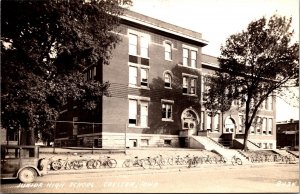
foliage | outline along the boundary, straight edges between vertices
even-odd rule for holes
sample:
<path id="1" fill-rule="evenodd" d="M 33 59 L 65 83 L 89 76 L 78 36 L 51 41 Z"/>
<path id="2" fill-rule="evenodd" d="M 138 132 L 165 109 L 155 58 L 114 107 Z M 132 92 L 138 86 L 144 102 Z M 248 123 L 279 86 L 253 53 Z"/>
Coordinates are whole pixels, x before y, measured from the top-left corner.
<path id="1" fill-rule="evenodd" d="M 6 0 L 1 1 L 2 11 L 1 23 L 2 27 L 1 46 L 2 68 L 1 84 L 2 126 L 7 129 L 30 131 L 30 137 L 24 137 L 23 144 L 34 144 L 33 130 L 45 131 L 50 125 L 49 120 L 55 120 L 58 116 L 64 103 L 70 100 L 80 100 L 84 102 L 83 106 L 89 109 L 95 108 L 94 104 L 101 95 L 106 94 L 110 83 L 101 83 L 97 81 L 84 79 L 85 73 L 90 67 L 108 64 L 112 51 L 120 40 L 119 36 L 113 32 L 119 24 L 119 16 L 123 14 L 126 6 L 131 4 L 130 0 L 121 1 L 113 0 L 101 0 L 86 2 L 79 0 L 69 1 L 65 0 L 23 1 L 11 1 Z"/>
<path id="2" fill-rule="evenodd" d="M 230 101 L 235 100 L 240 102 L 240 110 L 245 114 L 244 124 L 245 128 L 244 149 L 247 149 L 247 145 L 248 133 L 251 126 L 256 124 L 257 117 L 256 116 L 263 102 L 270 96 L 276 94 L 280 89 L 298 84 L 299 68 L 299 43 L 291 43 L 293 32 L 290 30 L 292 18 L 287 18 L 274 15 L 268 19 L 264 17 L 256 21 L 251 22 L 248 26 L 247 30 L 230 36 L 227 40 L 225 46 L 221 48 L 221 55 L 219 58 L 220 70 L 216 72 L 216 79 L 213 80 L 214 87 L 207 91 L 205 95 L 214 97 L 204 106 L 211 108 L 216 101 L 221 105 L 224 98 Z M 213 94 L 218 92 L 218 96 Z M 218 106 L 219 109 L 223 106 Z"/>

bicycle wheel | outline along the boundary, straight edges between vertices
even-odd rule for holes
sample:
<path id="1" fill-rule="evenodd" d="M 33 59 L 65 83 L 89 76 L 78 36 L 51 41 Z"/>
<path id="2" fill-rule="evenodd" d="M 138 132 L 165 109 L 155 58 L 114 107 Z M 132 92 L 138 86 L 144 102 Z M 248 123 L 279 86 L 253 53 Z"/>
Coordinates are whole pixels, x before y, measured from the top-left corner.
<path id="1" fill-rule="evenodd" d="M 109 159 L 107 164 L 109 164 L 107 165 L 111 168 L 115 168 L 117 165 L 117 161 L 114 159 Z"/>
<path id="2" fill-rule="evenodd" d="M 88 160 L 86 164 L 86 167 L 89 169 L 95 168 L 94 167 L 95 160 L 93 159 L 89 160 Z"/>
<path id="3" fill-rule="evenodd" d="M 235 165 L 236 163 L 236 159 L 233 157 L 231 160 L 232 165 Z"/>
<path id="4" fill-rule="evenodd" d="M 191 168 L 192 167 L 192 163 L 193 163 L 192 159 L 188 159 L 187 164 L 188 164 L 187 168 Z"/>
<path id="5" fill-rule="evenodd" d="M 61 169 L 62 165 L 61 162 L 55 161 L 54 160 L 51 164 L 51 168 L 56 171 Z"/>
<path id="6" fill-rule="evenodd" d="M 147 159 L 146 160 L 142 160 L 142 167 L 145 169 L 149 169 L 151 165 L 150 161 Z"/>
<path id="7" fill-rule="evenodd" d="M 95 162 L 93 164 L 93 168 L 95 169 L 99 167 L 100 169 L 101 165 L 101 161 L 99 160 L 95 160 Z"/>
<path id="8" fill-rule="evenodd" d="M 122 167 L 124 167 L 129 168 L 131 163 L 130 160 L 131 159 L 127 159 L 123 162 Z"/>
<path id="9" fill-rule="evenodd" d="M 174 161 L 173 156 L 172 158 L 168 158 L 168 160 L 167 160 L 169 165 L 173 165 L 174 163 Z"/>
<path id="10" fill-rule="evenodd" d="M 242 160 L 240 158 L 236 158 L 235 162 L 236 160 L 236 164 L 241 165 L 242 165 Z"/>
<path id="11" fill-rule="evenodd" d="M 83 165 L 82 161 L 75 161 L 77 160 L 71 162 L 73 165 L 72 164 L 73 168 L 73 169 L 78 170 L 82 168 L 83 166 Z"/>

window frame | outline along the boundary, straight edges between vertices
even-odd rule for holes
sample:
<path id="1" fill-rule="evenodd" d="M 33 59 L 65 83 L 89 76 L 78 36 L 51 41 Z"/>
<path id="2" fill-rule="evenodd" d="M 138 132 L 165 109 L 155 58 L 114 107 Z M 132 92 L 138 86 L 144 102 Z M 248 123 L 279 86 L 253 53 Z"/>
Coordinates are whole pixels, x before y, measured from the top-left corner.
<path id="1" fill-rule="evenodd" d="M 129 41 L 128 39 L 129 43 L 129 55 L 137 56 L 138 54 L 138 35 L 131 32 L 129 32 L 129 39 L 128 37 Z M 135 40 L 133 41 L 132 37 L 135 37 Z M 134 49 L 130 49 L 133 47 L 134 47 Z M 135 52 L 132 52 L 133 51 Z"/>
<path id="2" fill-rule="evenodd" d="M 172 44 L 168 42 L 166 42 L 164 43 L 165 53 L 164 51 L 165 55 L 165 60 L 172 61 Z"/>

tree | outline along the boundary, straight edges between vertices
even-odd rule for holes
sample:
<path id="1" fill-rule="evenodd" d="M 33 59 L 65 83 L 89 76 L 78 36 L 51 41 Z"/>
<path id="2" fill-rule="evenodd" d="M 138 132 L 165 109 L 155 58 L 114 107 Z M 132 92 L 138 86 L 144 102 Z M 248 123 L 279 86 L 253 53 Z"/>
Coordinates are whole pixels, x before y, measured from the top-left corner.
<path id="1" fill-rule="evenodd" d="M 235 100 L 240 101 L 240 110 L 245 114 L 244 123 L 245 134 L 244 137 L 244 145 L 243 149 L 247 151 L 247 142 L 250 127 L 260 123 L 257 122 L 257 114 L 262 103 L 266 101 L 268 97 L 282 91 L 282 88 L 298 85 L 299 67 L 299 42 L 291 43 L 291 39 L 294 31 L 290 30 L 292 18 L 288 19 L 284 17 L 274 15 L 268 19 L 264 17 L 249 24 L 247 30 L 230 36 L 227 40 L 225 46 L 221 46 L 221 55 L 218 59 L 220 64 L 220 69 L 215 74 L 216 79 L 212 79 L 212 84 L 214 87 L 207 91 L 205 95 L 212 98 L 204 105 L 209 108 L 221 109 L 224 98 L 229 102 Z M 226 106 L 231 105 L 231 103 L 227 103 Z M 220 106 L 215 106 L 216 103 Z"/>
<path id="2" fill-rule="evenodd" d="M 84 76 L 87 70 L 95 66 L 108 65 L 111 53 L 120 39 L 116 32 L 119 24 L 119 16 L 122 15 L 127 6 L 131 5 L 131 0 L 98 0 L 86 2 L 81 0 L 69 0 L 20 1 L 11 1 L 6 0 L 1 1 L 2 11 L 1 23 L 2 27 L 1 45 L 2 69 L 1 82 L 2 126 L 8 130 L 22 130 L 21 144 L 34 144 L 35 131 L 40 130 L 44 131 L 53 124 L 48 121 L 57 119 L 63 105 L 69 100 L 77 100 L 84 102 L 83 106 L 88 109 L 93 109 L 100 96 L 106 95 L 109 84 L 93 80 L 86 80 Z"/>

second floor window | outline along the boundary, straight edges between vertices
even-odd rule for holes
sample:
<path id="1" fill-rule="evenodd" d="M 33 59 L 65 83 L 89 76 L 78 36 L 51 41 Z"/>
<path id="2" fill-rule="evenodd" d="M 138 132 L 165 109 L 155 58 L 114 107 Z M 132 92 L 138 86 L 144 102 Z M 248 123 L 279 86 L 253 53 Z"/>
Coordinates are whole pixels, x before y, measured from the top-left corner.
<path id="1" fill-rule="evenodd" d="M 196 79 L 192 78 L 190 82 L 191 83 L 190 86 L 190 94 L 196 94 Z"/>
<path id="2" fill-rule="evenodd" d="M 194 95 L 196 94 L 196 80 L 198 79 L 191 77 L 187 76 L 183 76 L 183 94 L 187 94 Z"/>
<path id="3" fill-rule="evenodd" d="M 166 43 L 165 46 L 165 59 L 168 60 L 172 60 L 172 48 L 170 43 Z"/>
<path id="4" fill-rule="evenodd" d="M 183 77 L 183 93 L 186 94 L 188 93 L 188 84 L 187 79 L 188 81 L 187 77 Z"/>
<path id="5" fill-rule="evenodd" d="M 137 84 L 137 67 L 130 66 L 129 69 L 129 84 L 132 85 L 136 86 Z"/>
<path id="6" fill-rule="evenodd" d="M 165 87 L 171 88 L 171 79 L 172 79 L 170 74 L 169 73 L 165 73 L 164 78 L 165 83 Z"/>
<path id="7" fill-rule="evenodd" d="M 172 104 L 164 103 L 162 105 L 162 117 L 163 119 L 167 119 L 171 120 L 172 118 Z"/>
<path id="8" fill-rule="evenodd" d="M 148 86 L 148 69 L 143 69 L 142 67 L 141 72 L 141 86 Z"/>

